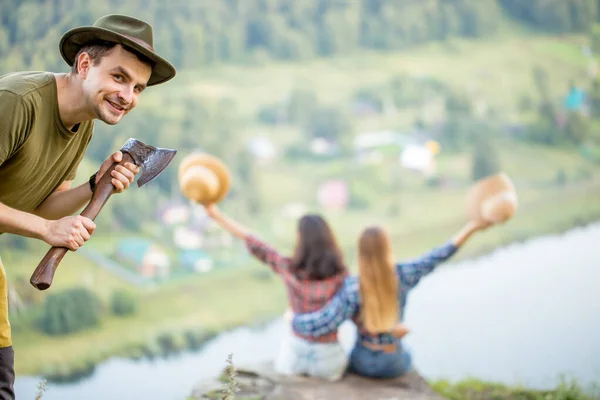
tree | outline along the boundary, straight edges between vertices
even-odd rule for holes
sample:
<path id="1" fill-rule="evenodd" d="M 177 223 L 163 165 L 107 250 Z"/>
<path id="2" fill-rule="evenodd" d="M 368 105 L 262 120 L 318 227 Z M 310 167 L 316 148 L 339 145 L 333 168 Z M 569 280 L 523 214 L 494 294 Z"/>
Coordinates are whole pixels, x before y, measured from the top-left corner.
<path id="1" fill-rule="evenodd" d="M 588 95 L 589 97 L 591 115 L 595 118 L 600 118 L 600 80 L 595 79 L 590 90 Z"/>
<path id="2" fill-rule="evenodd" d="M 306 128 L 311 138 L 321 137 L 339 143 L 342 135 L 349 133 L 350 129 L 350 124 L 347 118 L 341 110 L 331 107 L 320 107 L 315 110 Z"/>
<path id="3" fill-rule="evenodd" d="M 584 143 L 590 136 L 591 126 L 589 118 L 583 115 L 579 112 L 568 112 L 566 123 L 564 129 L 566 139 L 570 142 L 576 145 Z"/>
<path id="4" fill-rule="evenodd" d="M 39 324 L 40 329 L 44 332 L 51 335 L 64 335 L 77 332 L 87 328 L 97 326 L 101 318 L 101 304 L 99 299 L 95 293 L 85 288 L 73 288 L 60 293 L 51 294 L 47 297 Z"/>
<path id="5" fill-rule="evenodd" d="M 317 95 L 313 92 L 305 89 L 295 89 L 290 94 L 287 103 L 287 119 L 290 123 L 303 126 L 307 125 L 311 118 L 318 103 Z"/>
<path id="6" fill-rule="evenodd" d="M 357 47 L 395 49 L 454 36 L 481 36 L 493 32 L 501 16 L 496 0 L 430 0 L 426 1 L 356 0 L 309 0 L 295 1 L 289 0 L 203 1 L 167 3 L 159 0 L 110 0 L 95 3 L 84 0 L 45 1 L 2 0 L 0 4 L 0 71 L 30 69 L 35 65 L 45 68 L 66 66 L 55 49 L 60 34 L 77 25 L 91 25 L 99 16 L 111 13 L 134 15 L 147 21 L 155 27 L 155 48 L 179 68 L 194 68 L 200 65 L 210 65 L 220 62 L 247 62 L 259 57 L 300 60 L 316 54 L 337 54 L 352 53 Z M 560 31 L 575 29 L 582 32 L 596 19 L 597 7 L 588 0 L 500 0 L 505 8 L 514 11 L 520 8 L 526 11 L 523 21 L 552 29 L 556 24 Z M 10 56 L 12 52 L 18 52 L 20 56 Z"/>
<path id="7" fill-rule="evenodd" d="M 480 135 L 477 140 L 473 149 L 472 164 L 472 180 L 475 181 L 500 172 L 500 161 L 498 152 L 490 138 L 486 135 Z"/>
<path id="8" fill-rule="evenodd" d="M 123 290 L 117 290 L 113 292 L 111 299 L 111 310 L 114 315 L 123 316 L 135 314 L 137 310 L 138 306 L 137 298 L 134 294 L 129 291 Z"/>
<path id="9" fill-rule="evenodd" d="M 540 66 L 536 66 L 533 71 L 533 77 L 536 88 L 539 94 L 540 99 L 539 112 L 541 119 L 550 124 L 554 123 L 556 116 L 556 112 L 549 86 L 549 75 L 546 69 Z"/>
<path id="10" fill-rule="evenodd" d="M 569 32 L 573 31 L 584 32 L 588 31 L 591 25 L 598 18 L 598 6 L 596 2 L 591 0 L 531 0 L 527 1 L 517 0 L 499 0 L 500 5 L 506 9 L 511 15 L 517 19 L 537 28 L 552 32 Z"/>
<path id="11" fill-rule="evenodd" d="M 236 155 L 235 171 L 237 176 L 237 184 L 236 184 L 245 204 L 246 211 L 249 216 L 255 215 L 261 212 L 261 200 L 259 190 L 259 186 L 258 175 L 256 171 L 256 164 L 253 159 L 252 155 L 249 151 L 242 149 Z"/>
<path id="12" fill-rule="evenodd" d="M 590 38 L 591 44 L 591 48 L 593 52 L 596 56 L 600 55 L 600 24 L 595 24 L 591 30 Z"/>

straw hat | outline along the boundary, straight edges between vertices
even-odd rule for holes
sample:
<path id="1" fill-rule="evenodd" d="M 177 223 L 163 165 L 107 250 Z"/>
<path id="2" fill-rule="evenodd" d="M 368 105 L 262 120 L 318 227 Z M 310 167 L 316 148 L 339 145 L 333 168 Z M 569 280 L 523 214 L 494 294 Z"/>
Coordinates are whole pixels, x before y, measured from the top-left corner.
<path id="1" fill-rule="evenodd" d="M 515 187 L 512 181 L 506 174 L 502 172 L 480 180 L 473 184 L 467 194 L 467 210 L 468 218 L 472 220 L 482 220 L 494 223 L 501 223 L 506 221 L 512 217 L 517 210 L 518 202 Z"/>
<path id="2" fill-rule="evenodd" d="M 185 197 L 195 202 L 202 204 L 208 204 L 217 203 L 224 199 L 228 192 L 230 187 L 230 173 L 228 169 L 220 159 L 206 153 L 193 153 L 184 158 L 179 165 L 178 177 L 180 188 Z"/>

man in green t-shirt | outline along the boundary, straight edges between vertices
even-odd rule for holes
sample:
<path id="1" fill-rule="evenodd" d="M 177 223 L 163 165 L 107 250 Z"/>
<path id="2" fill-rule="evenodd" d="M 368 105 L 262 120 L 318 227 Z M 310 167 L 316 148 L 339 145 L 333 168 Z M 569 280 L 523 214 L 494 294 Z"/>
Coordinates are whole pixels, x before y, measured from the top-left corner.
<path id="1" fill-rule="evenodd" d="M 93 26 L 75 28 L 64 34 L 59 45 L 61 55 L 72 68 L 70 72 L 63 74 L 44 72 L 19 72 L 0 76 L 0 233 L 9 233 L 42 240 L 52 246 L 66 247 L 74 251 L 84 244 L 94 231 L 95 225 L 90 219 L 75 214 L 89 202 L 96 184 L 113 162 L 120 162 L 123 156 L 119 151 L 109 156 L 87 183 L 71 189 L 71 184 L 92 136 L 95 118 L 113 126 L 137 105 L 140 95 L 146 87 L 166 82 L 175 76 L 175 68 L 153 50 L 153 28 L 144 21 L 121 15 L 108 15 L 97 20 Z M 4 268 L 0 261 L 0 400 L 14 399 L 14 359 L 8 319 L 6 278 Z M 139 171 L 138 166 L 128 163 L 116 168 L 111 175 L 116 194 L 128 188 Z"/>

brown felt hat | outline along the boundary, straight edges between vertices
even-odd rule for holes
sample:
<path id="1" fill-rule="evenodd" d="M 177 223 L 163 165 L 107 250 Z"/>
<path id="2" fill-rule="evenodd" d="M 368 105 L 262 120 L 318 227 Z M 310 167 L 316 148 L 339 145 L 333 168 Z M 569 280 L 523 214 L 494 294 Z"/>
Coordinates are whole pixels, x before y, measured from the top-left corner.
<path id="1" fill-rule="evenodd" d="M 512 217 L 516 211 L 518 206 L 517 196 L 515 187 L 511 179 L 504 173 L 502 172 L 497 174 L 489 176 L 474 183 L 469 190 L 467 194 L 467 214 L 469 219 L 474 220 L 482 220 L 494 223 L 499 223 L 504 222 Z"/>
<path id="2" fill-rule="evenodd" d="M 151 25 L 144 21 L 124 15 L 107 15 L 97 20 L 93 26 L 78 27 L 68 31 L 62 36 L 59 46 L 61 55 L 70 67 L 75 62 L 75 58 L 81 47 L 90 42 L 98 40 L 120 44 L 128 47 L 142 54 L 153 62 L 152 73 L 147 84 L 149 86 L 163 83 L 173 78 L 176 74 L 175 67 L 155 52 L 153 45 L 153 29 Z"/>
<path id="3" fill-rule="evenodd" d="M 229 190 L 231 177 L 228 169 L 220 159 L 207 153 L 192 153 L 183 159 L 180 163 L 178 173 L 178 177 L 180 188 L 185 197 L 195 202 L 206 205 L 210 204 L 217 203 L 224 199 Z"/>

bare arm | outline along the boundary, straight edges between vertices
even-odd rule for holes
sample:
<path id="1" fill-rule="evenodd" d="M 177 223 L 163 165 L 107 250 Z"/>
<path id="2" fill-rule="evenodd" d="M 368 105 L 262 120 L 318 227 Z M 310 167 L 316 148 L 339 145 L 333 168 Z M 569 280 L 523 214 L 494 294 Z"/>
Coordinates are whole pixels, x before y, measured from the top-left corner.
<path id="1" fill-rule="evenodd" d="M 87 182 L 75 188 L 69 189 L 73 181 L 64 181 L 55 192 L 49 196 L 38 206 L 34 212 L 37 215 L 49 219 L 58 219 L 75 213 L 88 204 L 91 199 L 92 193 Z M 112 183 L 115 188 L 114 193 L 120 193 L 127 189 L 134 179 L 135 175 L 139 172 L 139 168 L 131 163 L 126 163 L 125 166 L 117 166 L 112 173 Z M 114 153 L 104 161 L 99 170 L 96 177 L 96 183 L 114 162 L 120 162 L 123 154 L 119 151 Z"/>
<path id="2" fill-rule="evenodd" d="M 76 250 L 88 240 L 95 229 L 95 224 L 90 219 L 79 215 L 71 216 L 89 202 L 92 194 L 88 182 L 73 189 L 69 189 L 72 181 L 64 181 L 57 190 L 46 198 L 31 214 L 11 208 L 0 203 L 0 232 L 10 233 L 22 236 L 39 239 L 44 241 L 52 246 L 69 248 L 71 250 Z M 139 167 L 127 162 L 124 166 L 118 166 L 111 174 L 114 187 L 114 193 L 119 193 L 127 189 L 139 171 Z M 122 158 L 121 152 L 116 152 L 103 163 L 97 175 L 96 183 L 114 162 L 120 162 Z"/>
<path id="3" fill-rule="evenodd" d="M 273 247 L 250 234 L 248 229 L 240 224 L 234 221 L 225 215 L 213 204 L 205 206 L 208 215 L 213 219 L 224 229 L 245 242 L 248 252 L 253 256 L 263 263 L 271 267 L 274 272 L 280 273 L 289 266 L 290 259 L 283 256 Z"/>
<path id="4" fill-rule="evenodd" d="M 482 221 L 470 221 L 464 225 L 462 229 L 455 234 L 452 239 L 452 243 L 457 247 L 461 247 L 471 236 L 474 232 L 485 229 L 492 224 Z"/>
<path id="5" fill-rule="evenodd" d="M 249 235 L 249 231 L 247 228 L 233 220 L 224 214 L 219 210 L 215 204 L 212 204 L 205 207 L 208 215 L 215 221 L 225 230 L 229 232 L 233 235 L 243 240 L 247 240 Z"/>
<path id="6" fill-rule="evenodd" d="M 43 240 L 44 237 L 48 229 L 48 221 L 41 217 L 14 209 L 0 203 L 0 232 L 9 233 L 31 238 Z"/>
<path id="7" fill-rule="evenodd" d="M 9 233 L 42 240 L 52 246 L 69 248 L 74 251 L 83 245 L 83 243 L 89 239 L 95 228 L 95 224 L 87 218 L 80 216 L 69 216 L 56 220 L 48 220 L 36 215 L 17 210 L 0 203 L 0 232 Z"/>
<path id="8" fill-rule="evenodd" d="M 90 201 L 92 193 L 88 183 L 83 184 L 73 189 L 70 189 L 72 181 L 66 181 L 60 185 L 58 189 L 44 200 L 34 211 L 35 214 L 46 219 L 58 219 L 75 213 L 84 207 Z"/>

